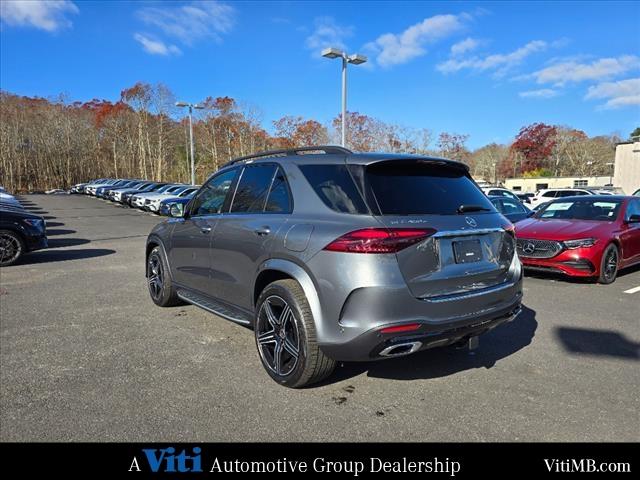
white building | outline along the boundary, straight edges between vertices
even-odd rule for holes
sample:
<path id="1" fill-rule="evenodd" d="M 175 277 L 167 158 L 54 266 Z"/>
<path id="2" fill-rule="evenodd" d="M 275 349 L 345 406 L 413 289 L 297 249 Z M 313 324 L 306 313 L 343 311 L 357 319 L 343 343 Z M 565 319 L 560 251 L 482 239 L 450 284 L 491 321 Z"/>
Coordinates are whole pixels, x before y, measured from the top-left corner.
<path id="1" fill-rule="evenodd" d="M 622 188 L 625 193 L 629 195 L 633 194 L 640 186 L 640 137 L 633 137 L 633 141 L 621 143 L 616 146 L 614 170 L 614 185 Z"/>
<path id="2" fill-rule="evenodd" d="M 555 188 L 573 188 L 596 187 L 603 187 L 611 184 L 612 178 L 609 176 L 592 176 L 590 177 L 548 177 L 526 178 L 522 177 L 506 179 L 504 183 L 505 187 L 513 191 L 525 193 L 530 192 L 532 193 L 542 189 Z M 614 180 L 614 185 L 617 185 Z"/>

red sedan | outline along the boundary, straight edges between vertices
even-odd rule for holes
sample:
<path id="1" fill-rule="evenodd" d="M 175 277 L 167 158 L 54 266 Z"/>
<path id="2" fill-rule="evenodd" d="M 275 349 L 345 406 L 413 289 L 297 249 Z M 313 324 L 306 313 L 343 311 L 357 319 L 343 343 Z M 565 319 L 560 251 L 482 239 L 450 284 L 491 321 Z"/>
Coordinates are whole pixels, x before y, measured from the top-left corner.
<path id="1" fill-rule="evenodd" d="M 640 263 L 640 198 L 627 196 L 592 195 L 576 197 L 564 197 L 548 203 L 532 217 L 516 224 L 517 251 L 525 268 L 563 273 L 570 276 L 583 277 L 596 277 L 600 283 L 608 284 L 614 281 L 619 270 Z"/>

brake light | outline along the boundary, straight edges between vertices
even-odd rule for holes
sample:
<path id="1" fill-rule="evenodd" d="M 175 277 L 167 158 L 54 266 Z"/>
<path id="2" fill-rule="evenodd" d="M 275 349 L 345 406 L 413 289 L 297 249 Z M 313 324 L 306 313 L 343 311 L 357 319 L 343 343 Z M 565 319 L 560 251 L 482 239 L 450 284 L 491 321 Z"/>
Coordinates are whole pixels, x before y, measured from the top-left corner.
<path id="1" fill-rule="evenodd" d="M 389 327 L 384 328 L 379 331 L 383 334 L 394 333 L 398 333 L 412 331 L 419 329 L 421 325 L 418 323 L 414 323 L 412 324 L 408 324 Z"/>
<path id="2" fill-rule="evenodd" d="M 329 251 L 340 252 L 380 254 L 383 253 L 394 253 L 423 240 L 437 232 L 433 229 L 403 228 L 367 228 L 348 233 L 340 237 L 329 244 L 324 249 Z"/>

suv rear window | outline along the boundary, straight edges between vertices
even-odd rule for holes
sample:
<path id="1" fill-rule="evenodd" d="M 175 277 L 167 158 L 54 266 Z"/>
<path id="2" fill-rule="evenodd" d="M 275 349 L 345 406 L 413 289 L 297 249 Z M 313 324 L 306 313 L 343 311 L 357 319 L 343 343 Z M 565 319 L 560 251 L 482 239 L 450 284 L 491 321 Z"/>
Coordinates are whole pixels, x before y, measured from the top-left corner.
<path id="1" fill-rule="evenodd" d="M 430 165 L 424 162 L 416 161 L 401 161 L 398 160 L 373 164 L 366 169 L 366 180 L 374 195 L 382 215 L 425 215 L 429 214 L 442 215 L 456 214 L 458 209 L 462 205 L 477 205 L 487 209 L 491 212 L 495 212 L 493 205 L 483 192 L 476 186 L 463 170 L 441 165 Z"/>
<path id="2" fill-rule="evenodd" d="M 324 203 L 328 207 L 335 211 L 343 213 L 360 214 L 365 214 L 370 213 L 355 185 L 350 173 L 345 165 L 335 164 L 337 165 L 301 165 L 299 167 L 307 180 Z"/>

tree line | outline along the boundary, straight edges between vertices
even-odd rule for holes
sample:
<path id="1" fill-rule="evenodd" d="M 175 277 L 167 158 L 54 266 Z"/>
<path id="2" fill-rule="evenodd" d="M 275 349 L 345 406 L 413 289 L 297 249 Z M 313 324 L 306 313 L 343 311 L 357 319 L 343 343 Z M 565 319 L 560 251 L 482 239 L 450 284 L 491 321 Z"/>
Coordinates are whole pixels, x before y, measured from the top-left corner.
<path id="1" fill-rule="evenodd" d="M 188 182 L 190 177 L 188 120 L 175 106 L 175 97 L 169 88 L 161 84 L 140 83 L 122 90 L 119 101 L 96 100 L 75 103 L 63 97 L 45 99 L 20 96 L 0 91 L 0 183 L 10 191 L 17 192 L 64 188 L 97 177 L 143 178 L 161 181 Z M 490 181 L 521 175 L 537 176 L 554 175 L 609 175 L 616 145 L 621 139 L 615 136 L 588 137 L 585 133 L 568 127 L 547 125 L 540 123 L 523 127 L 512 143 L 487 145 L 472 151 L 467 148 L 468 134 L 444 132 L 435 137 L 432 130 L 391 124 L 358 112 L 347 112 L 347 146 L 356 151 L 380 151 L 441 156 L 469 163 L 474 176 Z M 194 111 L 194 130 L 197 181 L 201 182 L 232 158 L 264 150 L 339 143 L 340 115 L 327 124 L 297 116 L 286 116 L 274 121 L 270 133 L 265 129 L 259 108 L 225 97 L 207 97 L 199 103 L 204 109 Z"/>

